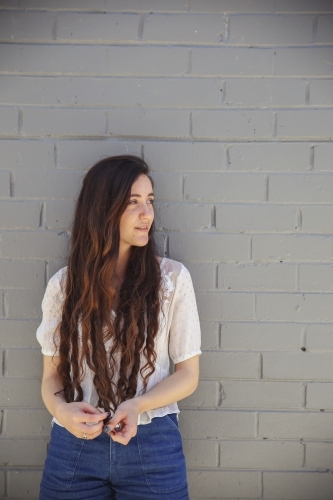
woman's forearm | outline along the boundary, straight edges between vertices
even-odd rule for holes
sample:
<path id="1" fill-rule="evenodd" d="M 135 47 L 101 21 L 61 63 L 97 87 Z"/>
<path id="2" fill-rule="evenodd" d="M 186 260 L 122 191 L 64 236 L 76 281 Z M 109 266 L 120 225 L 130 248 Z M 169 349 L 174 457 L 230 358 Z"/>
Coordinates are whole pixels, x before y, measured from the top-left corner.
<path id="1" fill-rule="evenodd" d="M 194 392 L 197 387 L 199 375 L 199 356 L 195 356 L 187 360 L 176 365 L 176 369 L 174 373 L 157 384 L 151 389 L 142 395 L 134 398 L 139 410 L 139 413 L 165 406 L 178 401 L 188 396 Z"/>

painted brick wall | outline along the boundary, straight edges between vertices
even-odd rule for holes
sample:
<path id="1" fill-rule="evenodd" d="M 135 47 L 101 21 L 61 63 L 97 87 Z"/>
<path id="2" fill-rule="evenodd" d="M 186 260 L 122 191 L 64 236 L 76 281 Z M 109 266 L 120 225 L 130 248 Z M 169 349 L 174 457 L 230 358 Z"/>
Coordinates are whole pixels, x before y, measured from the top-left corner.
<path id="1" fill-rule="evenodd" d="M 333 263 L 332 259 L 333 197 L 333 4 L 328 0 L 0 0 L 0 314 L 1 384 L 0 498 L 36 498 L 50 430 L 50 417 L 40 398 L 41 354 L 34 335 L 41 316 L 40 306 L 46 282 L 65 262 L 72 209 L 84 171 L 102 156 L 130 152 L 144 156 L 151 165 L 157 185 L 158 207 L 157 225 L 160 253 L 184 262 L 192 273 L 202 322 L 204 352 L 201 361 L 201 380 L 197 392 L 182 403 L 181 424 L 189 471 L 191 499 L 331 500 L 333 496 Z"/>

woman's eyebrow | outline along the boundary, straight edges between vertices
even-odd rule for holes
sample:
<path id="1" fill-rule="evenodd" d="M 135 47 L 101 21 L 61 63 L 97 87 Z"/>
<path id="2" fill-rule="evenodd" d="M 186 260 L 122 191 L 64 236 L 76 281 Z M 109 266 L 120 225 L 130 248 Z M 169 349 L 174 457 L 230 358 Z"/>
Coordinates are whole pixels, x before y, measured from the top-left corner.
<path id="1" fill-rule="evenodd" d="M 141 198 L 141 195 L 139 194 L 131 194 L 130 197 L 136 197 Z M 146 196 L 154 196 L 154 195 L 153 191 L 152 193 L 150 193 Z"/>

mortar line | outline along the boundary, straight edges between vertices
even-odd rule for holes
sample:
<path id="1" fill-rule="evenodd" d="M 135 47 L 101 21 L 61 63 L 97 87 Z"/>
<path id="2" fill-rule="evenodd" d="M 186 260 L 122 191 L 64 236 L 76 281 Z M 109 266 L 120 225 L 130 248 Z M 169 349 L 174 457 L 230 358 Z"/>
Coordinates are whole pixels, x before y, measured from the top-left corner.
<path id="1" fill-rule="evenodd" d="M 225 44 L 227 44 L 229 39 L 229 35 L 230 21 L 230 16 L 228 15 L 225 16 L 224 31 L 223 40 Z"/>
<path id="2" fill-rule="evenodd" d="M 301 466 L 301 468 L 305 468 L 306 466 L 306 444 L 302 442 L 300 443 L 303 447 L 303 462 Z"/>
<path id="3" fill-rule="evenodd" d="M 3 294 L 3 316 L 4 318 L 8 318 L 9 313 L 8 308 L 8 300 L 7 291 L 4 291 Z"/>
<path id="4" fill-rule="evenodd" d="M 277 112 L 275 111 L 273 111 L 272 116 L 272 137 L 277 137 Z"/>
<path id="5" fill-rule="evenodd" d="M 18 112 L 18 134 L 21 135 L 23 123 L 23 108 L 21 107 L 19 107 Z"/>
<path id="6" fill-rule="evenodd" d="M 211 208 L 211 227 L 216 229 L 216 207 L 214 204 Z"/>
<path id="7" fill-rule="evenodd" d="M 189 116 L 189 137 L 193 139 L 193 126 L 192 115 L 192 111 L 190 111 Z"/>
<path id="8" fill-rule="evenodd" d="M 144 144 L 141 144 L 140 149 L 140 155 L 142 159 L 143 161 L 145 157 L 144 152 Z"/>
<path id="9" fill-rule="evenodd" d="M 307 396 L 307 385 L 306 383 L 302 383 L 301 386 L 301 408 L 306 408 L 307 400 L 306 402 Z"/>
<path id="10" fill-rule="evenodd" d="M 311 171 L 314 170 L 315 153 L 315 145 L 311 145 L 313 146 L 310 146 L 310 169 Z"/>
<path id="11" fill-rule="evenodd" d="M 218 282 L 218 264 L 215 264 L 215 289 L 218 290 L 219 283 Z"/>
<path id="12" fill-rule="evenodd" d="M 47 261 L 45 261 L 45 287 L 47 286 L 49 279 L 49 262 Z"/>
<path id="13" fill-rule="evenodd" d="M 249 260 L 251 261 L 253 260 L 252 256 L 253 252 L 253 240 L 251 235 L 249 238 Z"/>
<path id="14" fill-rule="evenodd" d="M 41 205 L 40 214 L 39 228 L 43 228 L 45 227 L 46 209 L 46 204 L 44 201 Z"/>
<path id="15" fill-rule="evenodd" d="M 221 81 L 221 84 L 220 89 L 221 95 L 220 104 L 223 105 L 225 100 L 226 94 L 226 81 L 225 79 Z"/>
<path id="16" fill-rule="evenodd" d="M 169 257 L 169 237 L 167 234 L 164 242 L 164 255 L 165 257 Z"/>
<path id="17" fill-rule="evenodd" d="M 259 436 L 259 413 L 257 412 L 255 412 L 255 438 L 258 438 Z"/>
<path id="18" fill-rule="evenodd" d="M 0 422 L 0 436 L 1 438 L 4 434 L 5 428 L 5 421 L 4 423 L 5 417 L 5 409 L 1 410 L 0 411 L 1 415 Z"/>
<path id="19" fill-rule="evenodd" d="M 264 498 L 264 486 L 263 475 L 263 471 L 260 471 L 259 483 L 261 492 L 261 498 Z"/>
<path id="20" fill-rule="evenodd" d="M 187 65 L 186 74 L 191 74 L 192 72 L 192 48 L 189 48 L 188 52 Z"/>
<path id="21" fill-rule="evenodd" d="M 10 173 L 10 197 L 13 198 L 15 197 L 15 173 L 16 172 L 12 171 Z"/>
<path id="22" fill-rule="evenodd" d="M 52 40 L 56 40 L 57 38 L 57 29 L 58 17 L 57 13 L 53 13 L 52 16 Z"/>
<path id="23" fill-rule="evenodd" d="M 265 175 L 265 201 L 268 202 L 269 198 L 269 176 L 267 175 Z"/>
<path id="24" fill-rule="evenodd" d="M 54 144 L 54 164 L 55 168 L 59 168 L 59 143 L 57 140 Z"/>
<path id="25" fill-rule="evenodd" d="M 5 377 L 6 377 L 8 372 L 7 367 L 8 355 L 8 351 L 6 348 L 3 352 L 2 359 L 2 376 Z"/>
<path id="26" fill-rule="evenodd" d="M 317 14 L 316 16 L 315 14 L 312 19 L 312 43 L 315 43 L 317 38 L 318 19 L 318 18 Z"/>
<path id="27" fill-rule="evenodd" d="M 218 337 L 218 345 L 219 351 L 222 347 L 222 327 L 221 323 L 218 323 L 218 333 L 217 331 Z"/>
<path id="28" fill-rule="evenodd" d="M 307 81 L 305 85 L 305 105 L 309 105 L 310 101 L 310 85 L 308 81 Z"/>
<path id="29" fill-rule="evenodd" d="M 144 31 L 144 27 L 145 23 L 146 13 L 141 13 L 139 17 L 138 32 L 138 41 L 141 41 L 143 36 Z"/>
<path id="30" fill-rule="evenodd" d="M 181 187 L 180 185 L 181 190 L 180 194 L 182 202 L 183 201 L 185 201 L 185 175 L 181 175 Z"/>
<path id="31" fill-rule="evenodd" d="M 109 119 L 108 110 L 106 110 L 105 113 L 105 129 L 104 134 L 107 135 L 109 130 Z"/>

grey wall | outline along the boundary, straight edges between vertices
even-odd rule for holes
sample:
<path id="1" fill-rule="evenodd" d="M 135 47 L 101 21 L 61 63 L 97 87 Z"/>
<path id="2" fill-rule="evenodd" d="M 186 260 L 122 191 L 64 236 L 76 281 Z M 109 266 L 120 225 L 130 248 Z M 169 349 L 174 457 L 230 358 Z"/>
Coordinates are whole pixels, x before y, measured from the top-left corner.
<path id="1" fill-rule="evenodd" d="M 40 398 L 41 354 L 34 335 L 41 316 L 40 306 L 46 282 L 65 261 L 72 208 L 85 170 L 102 156 L 128 152 L 144 155 L 153 168 L 159 202 L 158 241 L 161 253 L 186 263 L 193 276 L 202 323 L 204 352 L 201 359 L 201 379 L 198 391 L 182 403 L 181 425 L 188 464 L 192 499 L 330 500 L 333 496 L 333 264 L 332 259 L 333 195 L 333 3 L 325 0 L 271 0 L 2 0 L 0 16 L 0 227 L 0 309 L 1 385 L 0 498 L 36 498 L 50 430 L 50 417 Z"/>

